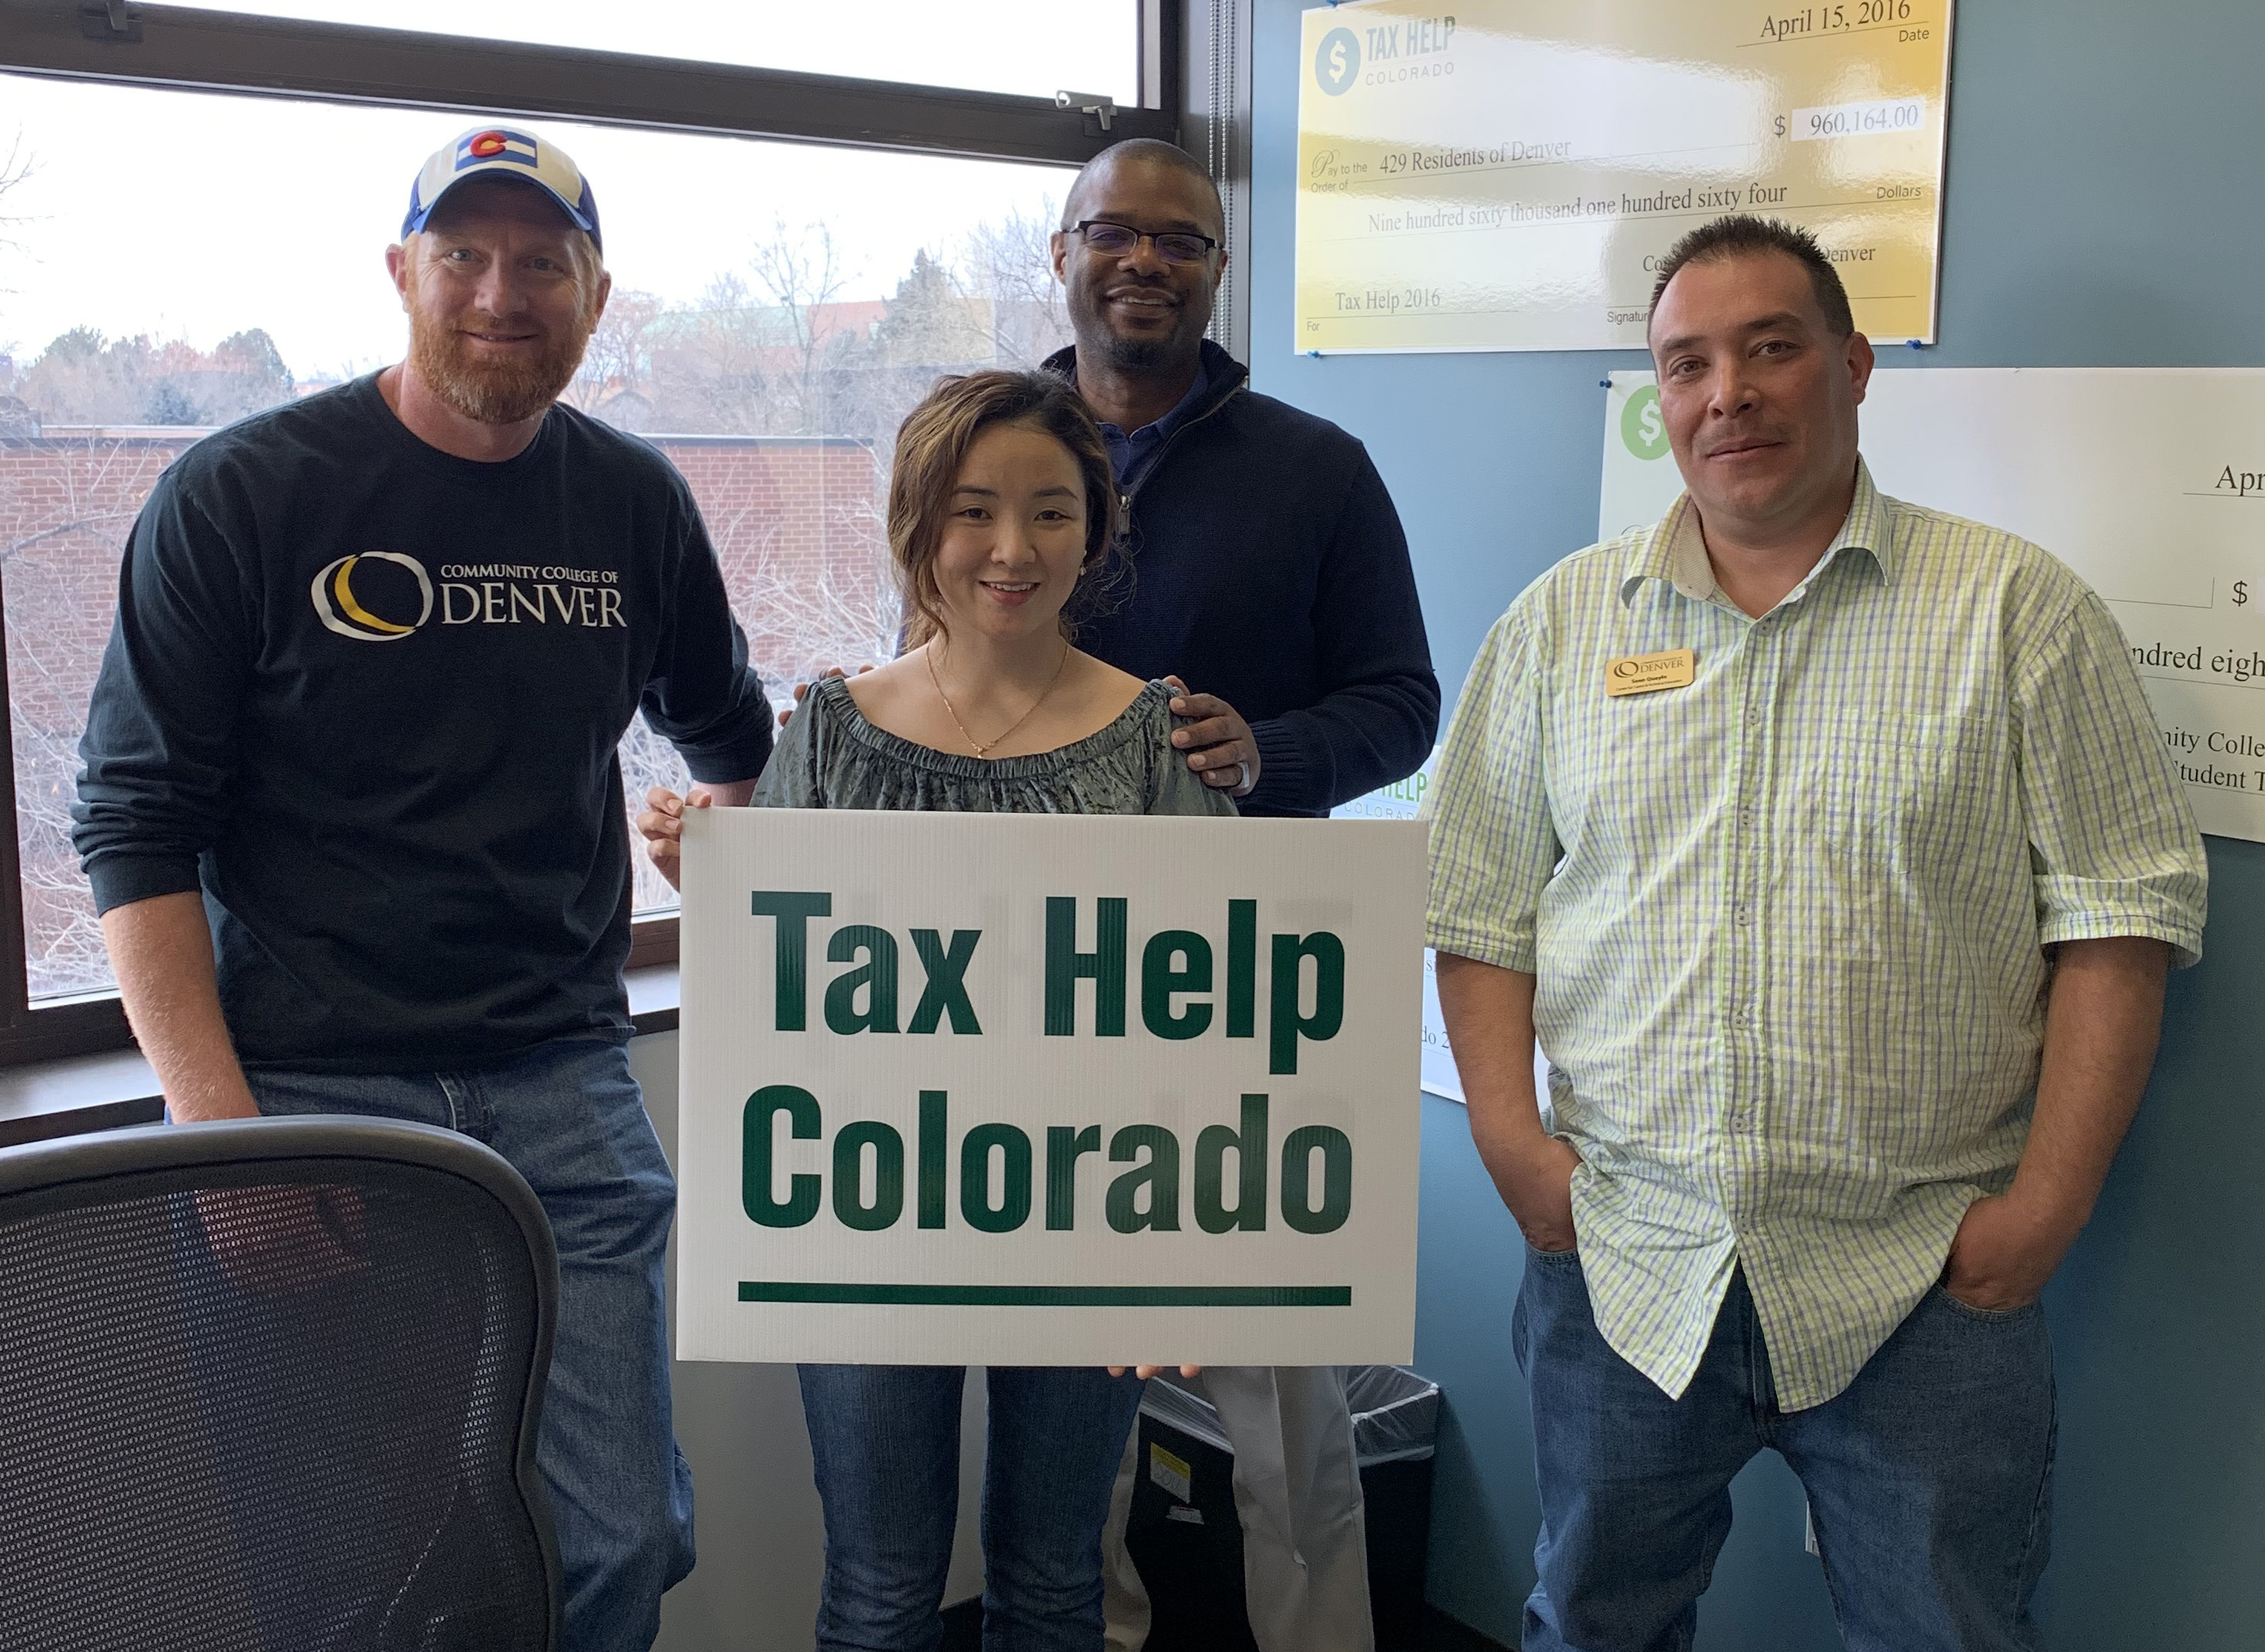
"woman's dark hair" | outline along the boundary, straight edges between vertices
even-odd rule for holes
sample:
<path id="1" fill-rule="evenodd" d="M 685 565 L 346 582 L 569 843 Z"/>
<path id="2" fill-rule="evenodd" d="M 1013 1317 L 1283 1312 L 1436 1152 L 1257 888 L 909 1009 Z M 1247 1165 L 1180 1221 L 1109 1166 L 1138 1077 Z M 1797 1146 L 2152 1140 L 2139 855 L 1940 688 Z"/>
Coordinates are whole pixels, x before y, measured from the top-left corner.
<path id="1" fill-rule="evenodd" d="M 905 419 L 899 431 L 890 487 L 887 527 L 892 561 L 905 606 L 904 646 L 923 644 L 941 629 L 940 598 L 933 569 L 962 466 L 978 435 L 995 425 L 1016 425 L 1043 432 L 1059 440 L 1076 462 L 1083 478 L 1086 504 L 1086 550 L 1078 589 L 1063 612 L 1065 630 L 1074 630 L 1074 615 L 1092 609 L 1115 541 L 1119 507 L 1111 464 L 1098 426 L 1067 382 L 1046 372 L 991 370 L 944 378 Z"/>

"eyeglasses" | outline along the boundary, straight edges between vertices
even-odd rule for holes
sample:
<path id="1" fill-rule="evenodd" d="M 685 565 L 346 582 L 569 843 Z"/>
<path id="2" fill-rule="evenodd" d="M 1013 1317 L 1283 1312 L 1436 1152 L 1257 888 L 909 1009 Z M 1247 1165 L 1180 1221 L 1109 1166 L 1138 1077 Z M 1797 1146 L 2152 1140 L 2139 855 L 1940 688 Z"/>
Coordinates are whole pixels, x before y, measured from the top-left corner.
<path id="1" fill-rule="evenodd" d="M 1153 234 L 1107 221 L 1087 220 L 1072 226 L 1089 248 L 1105 256 L 1120 257 L 1132 252 L 1142 241 L 1153 242 L 1159 255 L 1169 264 L 1183 265 L 1198 262 L 1221 244 L 1214 238 L 1195 232 L 1173 231 Z"/>

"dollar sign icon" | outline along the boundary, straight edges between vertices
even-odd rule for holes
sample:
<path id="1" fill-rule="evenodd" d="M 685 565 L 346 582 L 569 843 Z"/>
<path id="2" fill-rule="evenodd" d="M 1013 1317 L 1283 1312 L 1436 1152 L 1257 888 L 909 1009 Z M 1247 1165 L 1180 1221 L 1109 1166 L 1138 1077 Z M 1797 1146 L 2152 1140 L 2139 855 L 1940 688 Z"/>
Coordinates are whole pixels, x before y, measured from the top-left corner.
<path id="1" fill-rule="evenodd" d="M 1325 94 L 1334 97 L 1342 95 L 1351 88 L 1358 74 L 1360 60 L 1360 47 L 1357 36 L 1349 29 L 1340 27 L 1330 30 L 1322 40 L 1314 62 L 1316 80 Z"/>
<path id="2" fill-rule="evenodd" d="M 2247 584 L 2247 580 L 2236 580 L 2232 587 L 2232 600 L 2236 607 L 2245 606 L 2248 602 Z"/>
<path id="3" fill-rule="evenodd" d="M 1631 455 L 1640 460 L 1653 461 L 1665 455 L 1668 447 L 1657 388 L 1648 385 L 1638 389 L 1631 397 L 1623 411 L 1620 426 L 1623 440 Z"/>

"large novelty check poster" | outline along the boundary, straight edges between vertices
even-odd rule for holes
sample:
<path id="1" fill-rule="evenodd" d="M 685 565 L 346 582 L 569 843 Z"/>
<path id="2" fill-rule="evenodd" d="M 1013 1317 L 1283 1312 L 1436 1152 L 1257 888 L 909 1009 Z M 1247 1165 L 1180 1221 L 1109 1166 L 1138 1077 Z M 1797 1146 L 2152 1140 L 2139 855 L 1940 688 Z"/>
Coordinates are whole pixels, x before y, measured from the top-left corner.
<path id="1" fill-rule="evenodd" d="M 1795 7 L 1714 0 L 1369 0 L 1305 12 L 1300 78 L 1294 348 L 1325 352 L 1641 348 L 1655 267 L 1675 238 L 1711 217 L 1738 211 L 1781 218 L 1812 229 L 1840 270 L 1861 329 L 1880 341 L 1934 339 L 1952 0 L 1846 0 Z"/>
<path id="2" fill-rule="evenodd" d="M 1401 1363 L 1412 1357 L 1425 828 L 1417 822 L 1226 820 L 720 810 L 688 816 L 683 886 L 679 1353 L 688 1359 L 1013 1365 Z"/>

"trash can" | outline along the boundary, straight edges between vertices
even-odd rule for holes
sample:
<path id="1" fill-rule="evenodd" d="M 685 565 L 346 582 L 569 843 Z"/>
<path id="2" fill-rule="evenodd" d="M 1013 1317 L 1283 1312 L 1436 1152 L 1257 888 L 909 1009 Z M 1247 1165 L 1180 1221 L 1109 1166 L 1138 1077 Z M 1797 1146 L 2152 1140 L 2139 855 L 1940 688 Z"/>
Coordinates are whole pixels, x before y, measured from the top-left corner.
<path id="1" fill-rule="evenodd" d="M 1242 1532 L 1232 1492 L 1233 1452 L 1211 1404 L 1190 1386 L 1163 1375 L 1149 1382 L 1139 1417 L 1139 1471 L 1125 1539 L 1151 1602 L 1152 1626 L 1146 1652 L 1256 1652 L 1245 1609 Z M 1364 1500 L 1368 1578 L 1378 1652 L 1415 1652 L 1420 1643 L 1438 1386 L 1418 1374 L 1395 1366 L 1350 1367 L 1345 1375 Z"/>

